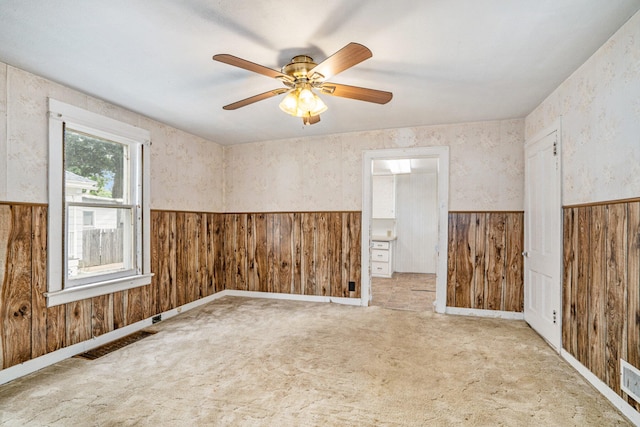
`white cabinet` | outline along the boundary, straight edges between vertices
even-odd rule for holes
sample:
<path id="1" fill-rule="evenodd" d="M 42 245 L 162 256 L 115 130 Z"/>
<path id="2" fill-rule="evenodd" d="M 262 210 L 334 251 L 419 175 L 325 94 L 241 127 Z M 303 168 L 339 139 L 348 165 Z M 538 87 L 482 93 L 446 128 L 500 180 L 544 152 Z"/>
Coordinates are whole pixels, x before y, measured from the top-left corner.
<path id="1" fill-rule="evenodd" d="M 389 241 L 372 241 L 371 260 L 371 275 L 375 277 L 392 277 L 393 271 L 393 243 Z"/>
<path id="2" fill-rule="evenodd" d="M 395 175 L 376 175 L 372 177 L 372 218 L 383 218 L 391 219 L 395 218 Z"/>

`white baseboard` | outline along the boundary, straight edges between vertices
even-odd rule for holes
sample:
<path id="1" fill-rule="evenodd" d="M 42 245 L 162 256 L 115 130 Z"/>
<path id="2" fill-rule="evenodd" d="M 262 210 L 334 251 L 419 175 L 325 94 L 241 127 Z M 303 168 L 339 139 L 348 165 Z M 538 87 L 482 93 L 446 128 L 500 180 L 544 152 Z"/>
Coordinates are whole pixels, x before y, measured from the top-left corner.
<path id="1" fill-rule="evenodd" d="M 301 295 L 296 294 L 276 293 L 237 290 L 236 290 L 225 290 L 220 292 L 220 294 L 232 296 L 273 299 L 313 302 L 334 303 L 348 305 L 361 306 L 363 301 L 359 298 L 333 297 L 325 296 Z"/>
<path id="2" fill-rule="evenodd" d="M 152 317 L 143 320 L 79 343 L 66 347 L 14 366 L 0 370 L 0 385 L 29 374 L 61 361 L 101 346 L 152 325 Z M 314 302 L 335 303 L 349 305 L 361 305 L 361 298 L 345 298 L 287 294 L 229 290 L 219 292 L 153 316 L 161 315 L 163 320 L 173 317 L 181 313 L 226 296 L 235 296 L 255 298 L 265 298 Z"/>
<path id="3" fill-rule="evenodd" d="M 637 411 L 602 381 L 586 367 L 583 365 L 569 353 L 566 350 L 562 349 L 560 353 L 563 358 L 575 369 L 594 387 L 631 421 L 636 426 L 640 426 L 640 413 Z"/>
<path id="4" fill-rule="evenodd" d="M 490 318 L 497 318 L 511 320 L 524 320 L 524 313 L 520 312 L 501 311 L 495 310 L 473 309 L 467 308 L 449 307 L 445 307 L 445 313 L 447 314 L 468 316 L 472 316 Z"/>

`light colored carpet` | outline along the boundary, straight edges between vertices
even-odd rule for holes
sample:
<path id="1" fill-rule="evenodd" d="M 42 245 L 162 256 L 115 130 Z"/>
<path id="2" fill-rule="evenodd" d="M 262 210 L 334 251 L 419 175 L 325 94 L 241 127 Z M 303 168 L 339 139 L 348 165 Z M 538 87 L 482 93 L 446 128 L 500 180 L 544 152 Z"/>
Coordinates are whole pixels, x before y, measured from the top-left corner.
<path id="1" fill-rule="evenodd" d="M 436 295 L 436 274 L 402 273 L 395 272 L 392 278 L 371 277 L 372 305 L 390 309 L 416 311 L 433 311 L 433 305 Z"/>
<path id="2" fill-rule="evenodd" d="M 298 302 L 227 297 L 152 326 L 158 333 L 93 361 L 73 358 L 0 387 L 0 424 L 14 426 L 174 426 L 181 425 L 248 426 L 595 426 L 630 425 L 621 415 L 538 337 L 524 322 L 439 315 L 432 312 L 415 312 Z"/>

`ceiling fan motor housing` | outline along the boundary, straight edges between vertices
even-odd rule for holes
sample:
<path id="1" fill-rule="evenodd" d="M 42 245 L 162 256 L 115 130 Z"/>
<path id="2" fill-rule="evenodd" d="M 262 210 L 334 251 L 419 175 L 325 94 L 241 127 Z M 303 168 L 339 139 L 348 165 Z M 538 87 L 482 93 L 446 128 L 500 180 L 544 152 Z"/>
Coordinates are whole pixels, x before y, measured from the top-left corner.
<path id="1" fill-rule="evenodd" d="M 291 62 L 286 65 L 282 67 L 282 73 L 290 76 L 294 78 L 298 82 L 299 80 L 303 81 L 307 81 L 313 76 L 309 76 L 308 73 L 311 70 L 317 65 L 310 56 L 304 55 L 299 55 L 292 58 Z"/>

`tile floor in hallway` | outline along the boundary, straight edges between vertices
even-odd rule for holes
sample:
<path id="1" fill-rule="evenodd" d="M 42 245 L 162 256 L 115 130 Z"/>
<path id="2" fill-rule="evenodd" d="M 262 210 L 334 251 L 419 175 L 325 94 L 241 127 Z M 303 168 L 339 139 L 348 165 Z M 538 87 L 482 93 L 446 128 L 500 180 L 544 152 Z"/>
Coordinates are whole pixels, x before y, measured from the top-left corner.
<path id="1" fill-rule="evenodd" d="M 371 305 L 391 309 L 415 311 L 433 311 L 433 304 L 436 294 L 436 274 L 402 273 L 395 272 L 392 278 L 388 278 L 372 277 L 371 282 L 372 298 Z"/>

